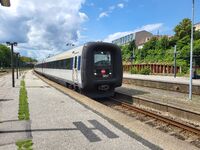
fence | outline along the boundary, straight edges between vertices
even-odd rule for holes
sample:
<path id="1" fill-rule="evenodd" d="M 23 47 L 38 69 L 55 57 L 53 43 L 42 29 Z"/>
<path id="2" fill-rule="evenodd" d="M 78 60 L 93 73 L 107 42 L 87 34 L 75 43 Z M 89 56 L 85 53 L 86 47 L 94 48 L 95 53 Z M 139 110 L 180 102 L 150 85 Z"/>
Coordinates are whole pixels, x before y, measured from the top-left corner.
<path id="1" fill-rule="evenodd" d="M 174 67 L 173 65 L 159 64 L 132 64 L 134 65 L 129 64 L 125 64 L 124 66 L 123 64 L 123 71 L 126 72 L 130 72 L 131 68 L 134 67 L 138 70 L 136 71 L 141 71 L 141 69 L 146 68 L 150 68 L 151 72 L 151 74 L 174 74 Z M 176 73 L 181 73 L 181 67 L 177 66 L 176 69 Z"/>

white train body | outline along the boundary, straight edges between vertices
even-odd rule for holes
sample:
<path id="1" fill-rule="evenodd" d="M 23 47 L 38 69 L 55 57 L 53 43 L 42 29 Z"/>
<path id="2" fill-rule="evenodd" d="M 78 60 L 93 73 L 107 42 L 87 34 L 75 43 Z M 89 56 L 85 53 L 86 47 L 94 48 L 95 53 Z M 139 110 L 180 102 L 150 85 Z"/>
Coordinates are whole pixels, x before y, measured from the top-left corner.
<path id="1" fill-rule="evenodd" d="M 122 71 L 121 50 L 117 46 L 109 43 L 97 42 L 92 42 L 82 46 L 78 47 L 49 58 L 35 65 L 35 71 L 66 86 L 70 85 L 83 91 L 87 95 L 91 97 L 103 97 L 112 96 L 114 92 L 114 87 L 121 86 L 122 80 Z"/>

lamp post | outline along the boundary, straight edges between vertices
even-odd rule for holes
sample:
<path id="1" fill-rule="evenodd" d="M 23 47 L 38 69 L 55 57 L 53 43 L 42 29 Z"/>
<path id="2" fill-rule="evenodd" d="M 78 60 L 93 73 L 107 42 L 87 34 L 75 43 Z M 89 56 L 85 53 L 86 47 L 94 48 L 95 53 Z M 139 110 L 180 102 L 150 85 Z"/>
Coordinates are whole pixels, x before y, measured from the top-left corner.
<path id="1" fill-rule="evenodd" d="M 16 53 L 16 68 L 17 80 L 19 76 L 19 53 Z"/>
<path id="2" fill-rule="evenodd" d="M 10 7 L 11 3 L 10 5 L 10 0 L 0 0 L 0 4 L 3 6 L 8 7 Z"/>
<path id="3" fill-rule="evenodd" d="M 6 42 L 7 45 L 11 46 L 11 61 L 12 75 L 12 87 L 15 87 L 15 82 L 14 75 L 14 71 L 13 58 L 13 47 L 16 46 L 17 46 L 17 42 Z"/>
<path id="4" fill-rule="evenodd" d="M 189 90 L 189 100 L 192 100 L 192 70 L 193 72 L 192 67 L 193 59 L 192 61 L 193 55 L 193 33 L 194 19 L 194 0 L 192 0 L 192 18 L 191 33 L 191 37 L 190 52 L 190 75 Z"/>

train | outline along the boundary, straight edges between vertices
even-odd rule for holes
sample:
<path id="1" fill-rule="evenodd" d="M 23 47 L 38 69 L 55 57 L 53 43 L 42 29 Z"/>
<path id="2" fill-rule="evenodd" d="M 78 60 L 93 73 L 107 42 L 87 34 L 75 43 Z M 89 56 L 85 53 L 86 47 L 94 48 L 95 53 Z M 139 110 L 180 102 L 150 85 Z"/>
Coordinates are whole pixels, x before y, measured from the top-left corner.
<path id="1" fill-rule="evenodd" d="M 34 68 L 34 71 L 67 87 L 71 87 L 92 98 L 100 98 L 109 97 L 114 95 L 114 89 L 121 86 L 122 84 L 123 73 L 122 62 L 121 49 L 116 45 L 111 43 L 101 42 L 90 42 L 83 45 L 64 52 L 54 56 L 48 58 L 36 64 Z"/>

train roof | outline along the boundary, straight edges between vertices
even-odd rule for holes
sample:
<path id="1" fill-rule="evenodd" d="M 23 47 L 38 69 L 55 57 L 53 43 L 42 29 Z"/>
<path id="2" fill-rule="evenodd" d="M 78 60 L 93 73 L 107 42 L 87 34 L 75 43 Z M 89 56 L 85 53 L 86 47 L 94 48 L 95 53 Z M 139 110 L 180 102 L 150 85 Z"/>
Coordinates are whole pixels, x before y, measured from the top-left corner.
<path id="1" fill-rule="evenodd" d="M 74 48 L 61 53 L 54 56 L 48 58 L 44 60 L 37 63 L 38 64 L 45 62 L 50 62 L 54 61 L 61 60 L 65 59 L 70 58 L 73 56 L 74 56 L 78 55 L 77 56 L 82 54 L 83 47 L 89 45 L 91 45 L 99 43 L 107 45 L 109 44 L 111 45 L 115 45 L 111 43 L 101 42 L 89 42 L 81 46 L 77 47 Z"/>
<path id="2" fill-rule="evenodd" d="M 72 56 L 72 54 L 73 54 L 77 55 L 82 53 L 82 50 L 84 46 L 83 44 L 82 46 L 76 47 L 72 49 L 66 51 L 56 55 L 48 58 L 43 61 L 40 61 L 38 64 L 45 62 L 50 62 L 64 59 L 69 58 L 73 57 Z"/>

